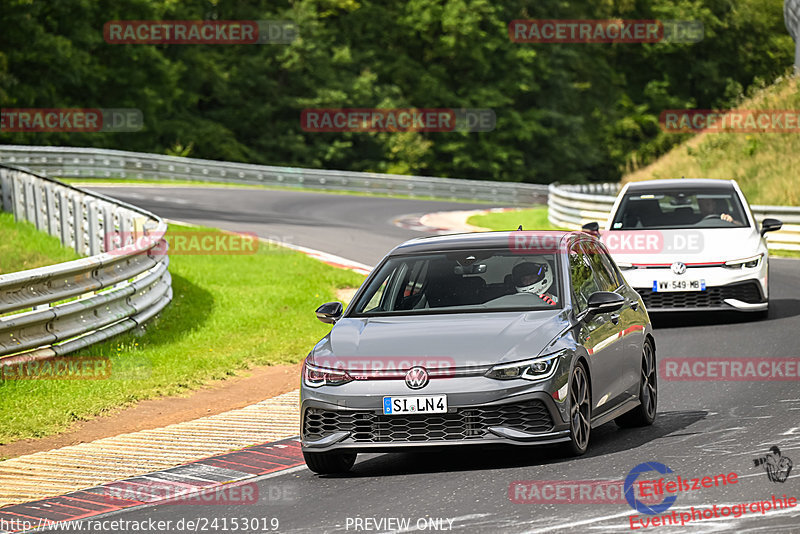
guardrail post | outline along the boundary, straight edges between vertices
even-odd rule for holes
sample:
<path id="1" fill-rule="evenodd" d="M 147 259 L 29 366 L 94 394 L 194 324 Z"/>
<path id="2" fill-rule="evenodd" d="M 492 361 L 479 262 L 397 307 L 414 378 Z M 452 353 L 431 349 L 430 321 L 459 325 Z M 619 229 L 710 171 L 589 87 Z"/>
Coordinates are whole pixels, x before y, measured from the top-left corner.
<path id="1" fill-rule="evenodd" d="M 24 218 L 26 221 L 35 223 L 36 219 L 34 193 L 34 185 L 30 179 L 24 179 Z"/>
<path id="2" fill-rule="evenodd" d="M 47 223 L 47 230 L 50 235 L 55 236 L 59 235 L 57 227 L 58 218 L 58 214 L 55 207 L 54 184 L 49 182 L 44 185 Z"/>
<path id="3" fill-rule="evenodd" d="M 83 203 L 77 195 L 72 196 L 73 214 L 72 220 L 73 222 L 74 244 L 74 248 L 77 253 L 83 255 L 85 251 L 84 228 Z"/>
<path id="4" fill-rule="evenodd" d="M 114 214 L 109 206 L 105 205 L 103 207 L 103 226 L 100 244 L 102 252 L 107 252 L 118 247 L 117 243 L 118 239 L 114 222 Z"/>
<path id="5" fill-rule="evenodd" d="M 98 210 L 95 201 L 90 200 L 85 203 L 88 217 L 88 251 L 89 255 L 95 255 L 101 252 L 98 241 L 99 233 L 99 227 L 100 221 L 98 215 Z"/>
<path id="6" fill-rule="evenodd" d="M 4 211 L 9 212 L 13 212 L 13 183 L 8 170 L 4 169 L 0 169 L 0 208 Z"/>
<path id="7" fill-rule="evenodd" d="M 120 215 L 120 239 L 119 246 L 123 247 L 133 242 L 133 215 L 128 210 L 124 210 Z"/>
<path id="8" fill-rule="evenodd" d="M 12 199 L 12 211 L 16 222 L 22 219 L 20 203 L 24 197 L 21 183 L 20 183 L 18 174 L 15 170 L 9 173 L 10 176 Z"/>
<path id="9" fill-rule="evenodd" d="M 45 206 L 42 197 L 42 188 L 40 184 L 32 184 L 35 220 L 33 221 L 38 231 L 46 231 L 46 227 L 44 213 Z"/>
<path id="10" fill-rule="evenodd" d="M 60 190 L 56 192 L 58 202 L 60 215 L 59 219 L 60 229 L 60 237 L 62 245 L 75 249 L 74 243 L 71 239 L 70 228 L 70 219 L 69 206 L 70 200 L 65 190 Z"/>

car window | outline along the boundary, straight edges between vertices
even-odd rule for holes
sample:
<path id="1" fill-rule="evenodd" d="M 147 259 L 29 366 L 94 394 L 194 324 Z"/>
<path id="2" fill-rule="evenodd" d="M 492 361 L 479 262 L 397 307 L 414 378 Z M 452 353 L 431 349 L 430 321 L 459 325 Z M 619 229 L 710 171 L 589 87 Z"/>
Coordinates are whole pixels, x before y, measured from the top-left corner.
<path id="1" fill-rule="evenodd" d="M 380 267 L 364 292 L 351 307 L 356 316 L 386 314 L 425 313 L 434 312 L 438 313 L 489 310 L 535 309 L 560 307 L 560 282 L 556 254 L 521 254 L 506 250 L 465 250 L 391 258 Z"/>
<path id="2" fill-rule="evenodd" d="M 580 246 L 585 252 L 590 263 L 595 281 L 596 285 L 600 291 L 615 291 L 620 285 L 610 259 L 600 245 L 594 242 L 584 242 Z"/>
<path id="3" fill-rule="evenodd" d="M 597 283 L 593 274 L 591 263 L 586 252 L 577 244 L 571 250 L 569 256 L 570 276 L 573 292 L 573 298 L 577 311 L 580 312 L 586 309 L 589 296 L 596 291 L 598 291 Z"/>
<path id="4" fill-rule="evenodd" d="M 372 290 L 370 299 L 365 303 L 364 308 L 367 311 L 375 311 L 380 309 L 387 288 L 390 280 L 394 276 L 394 271 L 379 282 Z"/>
<path id="5" fill-rule="evenodd" d="M 602 244 L 598 245 L 601 252 L 599 256 L 600 256 L 602 264 L 610 279 L 614 281 L 614 291 L 624 284 L 624 277 L 606 248 Z"/>
<path id="6" fill-rule="evenodd" d="M 619 205 L 611 225 L 611 230 L 650 229 L 715 228 L 730 228 L 750 225 L 737 192 L 732 187 L 728 189 L 718 188 L 694 188 L 682 190 L 655 190 L 647 192 L 626 193 Z"/>
<path id="7" fill-rule="evenodd" d="M 394 306 L 386 309 L 401 310 L 412 310 L 424 297 L 423 290 L 426 284 L 428 271 L 430 263 L 430 260 L 420 260 L 407 263 L 401 269 L 404 274 L 399 285 L 399 289 L 394 296 Z"/>

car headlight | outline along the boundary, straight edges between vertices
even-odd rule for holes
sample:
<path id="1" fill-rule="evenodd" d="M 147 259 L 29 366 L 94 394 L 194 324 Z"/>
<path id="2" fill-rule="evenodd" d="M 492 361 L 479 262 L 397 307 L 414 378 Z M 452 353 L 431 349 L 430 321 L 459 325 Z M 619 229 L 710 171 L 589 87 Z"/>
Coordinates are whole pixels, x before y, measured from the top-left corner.
<path id="1" fill-rule="evenodd" d="M 305 385 L 312 387 L 320 387 L 324 385 L 336 386 L 345 384 L 354 380 L 346 371 L 342 370 L 327 368 L 310 364 L 306 359 L 303 366 L 303 377 Z"/>
<path id="2" fill-rule="evenodd" d="M 519 378 L 532 381 L 545 379 L 550 377 L 554 373 L 560 353 L 528 360 L 498 365 L 491 368 L 485 375 L 485 377 L 502 380 L 517 379 Z"/>
<path id="3" fill-rule="evenodd" d="M 724 267 L 733 269 L 748 268 L 754 268 L 758 266 L 764 254 L 763 253 L 755 256 L 750 257 L 742 259 L 734 260 L 729 261 L 725 262 Z"/>

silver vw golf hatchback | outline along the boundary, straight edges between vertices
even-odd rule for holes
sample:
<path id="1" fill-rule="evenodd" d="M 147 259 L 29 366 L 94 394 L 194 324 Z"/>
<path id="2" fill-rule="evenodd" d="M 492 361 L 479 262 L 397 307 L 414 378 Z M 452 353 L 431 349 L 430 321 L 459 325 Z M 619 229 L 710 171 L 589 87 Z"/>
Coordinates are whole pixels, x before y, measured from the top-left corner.
<path id="1" fill-rule="evenodd" d="M 621 426 L 649 425 L 655 420 L 657 401 L 656 347 L 649 319 L 639 294 L 628 285 L 601 242 L 586 233 L 516 231 L 467 234 L 422 238 L 409 241 L 393 249 L 370 274 L 345 312 L 338 301 L 318 307 L 317 318 L 334 326 L 315 346 L 304 362 L 301 391 L 301 440 L 306 463 L 312 471 L 323 474 L 346 472 L 353 466 L 358 452 L 387 452 L 419 447 L 560 444 L 568 455 L 586 452 L 592 428 L 613 420 Z"/>

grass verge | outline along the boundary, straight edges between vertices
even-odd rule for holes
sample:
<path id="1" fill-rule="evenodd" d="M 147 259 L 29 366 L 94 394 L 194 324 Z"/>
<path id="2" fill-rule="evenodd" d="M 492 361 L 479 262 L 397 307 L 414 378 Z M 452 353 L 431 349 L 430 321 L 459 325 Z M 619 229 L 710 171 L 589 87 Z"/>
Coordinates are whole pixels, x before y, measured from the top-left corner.
<path id="1" fill-rule="evenodd" d="M 64 430 L 75 421 L 85 420 L 148 398 L 183 393 L 213 380 L 223 379 L 251 366 L 299 362 L 329 328 L 315 319 L 313 311 L 322 302 L 334 300 L 337 288 L 358 286 L 364 279 L 361 275 L 329 266 L 302 254 L 262 243 L 257 253 L 248 255 L 171 255 L 170 271 L 173 278 L 173 301 L 158 318 L 145 325 L 142 330 L 126 334 L 72 355 L 110 357 L 112 372 L 110 378 L 102 380 L 11 380 L 0 383 L 0 443 L 43 436 Z M 212 229 L 190 228 L 170 225 L 171 232 L 217 231 Z M 17 241 L 11 248 L 33 248 L 24 241 Z"/>
<path id="2" fill-rule="evenodd" d="M 795 133 L 756 133 L 703 133 L 693 136 L 667 153 L 650 165 L 625 176 L 622 182 L 668 178 L 702 178 L 735 179 L 751 204 L 800 206 L 800 137 Z M 775 84 L 764 89 L 753 97 L 744 101 L 738 108 L 744 110 L 795 110 L 800 108 L 800 78 L 789 77 L 778 80 Z"/>
<path id="3" fill-rule="evenodd" d="M 62 247 L 59 239 L 37 230 L 33 224 L 25 221 L 15 222 L 13 214 L 0 211 L 0 234 L 2 238 L 0 242 L 0 274 L 5 274 L 13 272 L 36 268 L 57 263 L 78 259 L 81 257 L 71 249 Z"/>
<path id="4" fill-rule="evenodd" d="M 800 251 L 776 250 L 770 249 L 769 253 L 771 257 L 792 258 L 800 258 Z"/>
<path id="5" fill-rule="evenodd" d="M 550 224 L 547 218 L 547 207 L 538 207 L 536 208 L 474 215 L 468 218 L 467 222 L 472 225 L 498 231 L 516 230 L 521 224 L 524 230 L 559 230 L 561 229 Z"/>

